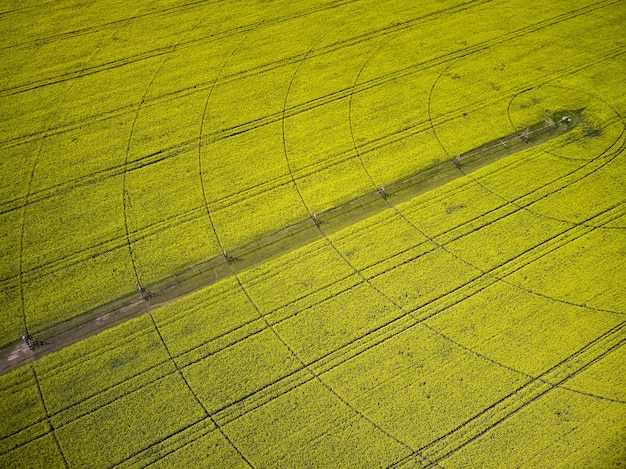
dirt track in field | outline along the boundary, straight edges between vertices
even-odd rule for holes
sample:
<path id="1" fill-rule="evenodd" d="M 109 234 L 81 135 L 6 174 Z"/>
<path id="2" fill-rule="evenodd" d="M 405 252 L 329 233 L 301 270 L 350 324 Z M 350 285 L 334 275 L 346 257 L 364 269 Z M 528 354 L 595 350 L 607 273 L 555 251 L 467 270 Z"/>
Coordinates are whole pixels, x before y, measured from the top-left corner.
<path id="1" fill-rule="evenodd" d="M 553 115 L 557 123 L 541 121 L 525 129 L 490 142 L 448 161 L 418 173 L 408 178 L 385 186 L 373 192 L 317 215 L 315 219 L 310 218 L 223 255 L 209 260 L 186 271 L 145 287 L 145 292 L 133 293 L 40 332 L 33 334 L 32 339 L 37 344 L 32 351 L 25 341 L 18 340 L 0 349 L 0 375 L 8 372 L 37 358 L 83 339 L 217 282 L 229 276 L 319 239 L 389 208 L 386 198 L 393 197 L 395 203 L 401 203 L 456 179 L 505 157 L 548 141 L 569 131 L 582 123 L 582 117 L 575 111 L 562 111 Z M 559 120 L 566 114 L 574 119 L 567 124 Z M 324 234 L 319 230 L 319 225 L 324 225 Z"/>

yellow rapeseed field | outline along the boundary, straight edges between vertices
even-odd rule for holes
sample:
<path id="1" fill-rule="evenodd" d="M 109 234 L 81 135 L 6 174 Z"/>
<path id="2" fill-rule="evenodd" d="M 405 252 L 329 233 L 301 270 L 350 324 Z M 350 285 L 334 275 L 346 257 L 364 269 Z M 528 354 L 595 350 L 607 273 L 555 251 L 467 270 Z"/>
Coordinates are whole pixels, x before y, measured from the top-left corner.
<path id="1" fill-rule="evenodd" d="M 76 2 L 0 2 L 0 344 L 6 371 L 18 352 L 34 358 L 0 376 L 0 467 L 224 467 L 271 467 L 626 468 L 626 287 L 623 282 L 626 253 L 626 60 L 625 1 L 449 0 L 427 2 L 352 0 L 210 2 L 175 0 Z M 122 297 L 141 305 L 143 313 L 37 358 L 19 338 L 59 330 L 83 314 L 102 310 Z M 221 270 L 198 273 L 197 288 L 183 295 L 147 297 L 151 286 L 180 281 L 194 267 L 222 255 Z M 401 181 L 430 169 L 422 190 L 400 194 Z M 551 134 L 538 143 L 528 140 L 528 130 L 542 123 Z M 284 229 L 279 251 L 266 238 Z M 309 236 L 297 242 L 295 226 Z M 488 161 L 486 144 L 497 145 Z"/>

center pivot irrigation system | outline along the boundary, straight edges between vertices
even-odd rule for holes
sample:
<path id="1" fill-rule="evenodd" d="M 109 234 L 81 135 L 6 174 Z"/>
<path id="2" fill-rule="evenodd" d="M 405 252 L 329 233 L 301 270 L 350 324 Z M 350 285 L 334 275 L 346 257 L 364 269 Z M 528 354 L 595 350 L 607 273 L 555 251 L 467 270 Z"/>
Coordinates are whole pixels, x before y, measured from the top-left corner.
<path id="1" fill-rule="evenodd" d="M 167 303 L 212 284 L 231 275 L 304 245 L 322 237 L 320 227 L 324 224 L 324 233 L 328 235 L 391 207 L 387 199 L 393 197 L 396 203 L 401 203 L 508 156 L 556 138 L 584 124 L 583 109 L 576 110 L 546 111 L 541 120 L 521 130 L 491 141 L 442 163 L 417 173 L 408 178 L 385 185 L 370 193 L 321 213 L 315 213 L 309 218 L 258 240 L 209 260 L 188 270 L 148 286 L 137 285 L 137 292 L 130 294 L 32 335 L 28 333 L 22 334 L 18 340 L 0 349 L 0 375 L 41 356 L 61 348 L 146 312 L 150 309 Z"/>

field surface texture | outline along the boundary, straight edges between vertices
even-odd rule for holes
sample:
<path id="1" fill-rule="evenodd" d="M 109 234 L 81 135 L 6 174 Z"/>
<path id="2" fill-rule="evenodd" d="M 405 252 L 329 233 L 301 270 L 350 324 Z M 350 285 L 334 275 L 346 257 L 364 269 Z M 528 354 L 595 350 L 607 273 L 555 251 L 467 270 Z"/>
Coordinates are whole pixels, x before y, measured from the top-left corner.
<path id="1" fill-rule="evenodd" d="M 626 468 L 626 0 L 464 0 L 146 1 L 0 0 L 0 351 L 0 467 L 93 468 L 125 467 L 311 468 Z M 22 334 L 41 339 L 40 355 L 18 339 Z M 60 342 L 61 332 L 73 331 L 73 339 Z M 133 312 L 111 320 L 120 308 Z"/>

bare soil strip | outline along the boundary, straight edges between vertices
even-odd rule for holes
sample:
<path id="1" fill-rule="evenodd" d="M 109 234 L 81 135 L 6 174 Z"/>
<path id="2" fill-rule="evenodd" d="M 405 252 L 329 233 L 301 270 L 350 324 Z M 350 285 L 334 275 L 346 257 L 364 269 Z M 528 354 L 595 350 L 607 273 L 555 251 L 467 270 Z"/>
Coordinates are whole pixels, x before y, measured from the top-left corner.
<path id="1" fill-rule="evenodd" d="M 132 293 L 35 334 L 29 339 L 31 347 L 24 340 L 19 340 L 0 348 L 0 375 L 10 371 L 39 357 L 64 347 L 147 312 L 151 308 L 156 308 L 231 276 L 233 271 L 239 272 L 322 238 L 318 225 L 323 224 L 325 234 L 329 235 L 389 208 L 385 198 L 392 197 L 396 203 L 402 203 L 505 157 L 548 141 L 568 132 L 582 123 L 581 111 L 559 111 L 522 131 L 494 140 L 445 162 L 418 173 L 406 179 L 389 184 L 375 191 L 310 218 L 220 256 L 193 267 L 182 273 L 145 287 L 145 291 Z"/>

